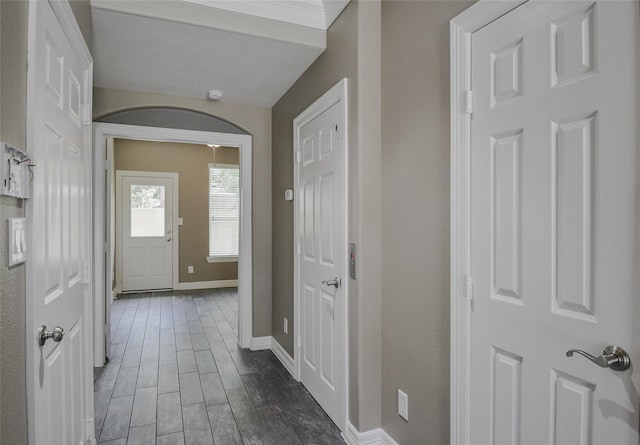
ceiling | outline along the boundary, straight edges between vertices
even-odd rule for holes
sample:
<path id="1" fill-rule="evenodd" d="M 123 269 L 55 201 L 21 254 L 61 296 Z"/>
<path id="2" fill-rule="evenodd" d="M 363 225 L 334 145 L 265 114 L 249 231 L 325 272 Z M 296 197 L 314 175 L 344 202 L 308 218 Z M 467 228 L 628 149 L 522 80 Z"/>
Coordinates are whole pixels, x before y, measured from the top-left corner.
<path id="1" fill-rule="evenodd" d="M 222 90 L 225 94 L 223 101 L 266 107 L 272 107 L 278 100 L 326 48 L 326 30 L 350 0 L 92 0 L 94 86 L 99 87 L 167 94 L 206 99 L 208 89 Z"/>

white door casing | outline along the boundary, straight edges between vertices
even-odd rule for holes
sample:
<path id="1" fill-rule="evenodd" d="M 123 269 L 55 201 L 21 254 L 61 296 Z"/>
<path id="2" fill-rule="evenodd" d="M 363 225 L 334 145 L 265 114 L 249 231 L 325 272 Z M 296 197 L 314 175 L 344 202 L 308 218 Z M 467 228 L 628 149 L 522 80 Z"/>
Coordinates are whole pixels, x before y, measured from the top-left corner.
<path id="1" fill-rule="evenodd" d="M 294 120 L 295 192 L 295 293 L 294 300 L 296 319 L 294 332 L 298 338 L 295 359 L 297 376 L 341 430 L 346 426 L 347 400 L 347 249 L 347 182 L 346 79 L 336 85 Z M 337 279 L 338 287 L 328 283 Z"/>
<path id="2" fill-rule="evenodd" d="M 112 183 L 111 174 L 105 175 L 105 170 L 111 167 L 113 160 L 113 150 L 105 152 L 105 141 L 110 138 L 134 139 L 151 141 L 205 144 L 215 144 L 239 147 L 241 184 L 240 189 L 241 202 L 240 215 L 241 236 L 238 270 L 239 318 L 239 343 L 242 348 L 251 347 L 252 331 L 252 303 L 253 299 L 252 250 L 252 135 L 233 134 L 106 123 L 94 123 L 94 164 L 93 169 L 95 177 L 103 177 L 103 181 L 95 180 L 94 191 L 94 219 L 95 223 L 94 238 L 94 268 L 96 280 L 94 289 L 96 301 L 94 319 L 105 320 L 105 300 L 109 294 L 106 290 L 108 286 L 106 282 L 112 267 L 105 259 L 104 251 L 107 240 L 105 232 L 105 205 Z M 104 323 L 96 323 L 94 327 L 94 366 L 103 366 L 105 362 L 106 340 Z M 174 276 L 177 280 L 178 274 L 174 263 Z M 174 283 L 174 288 L 179 288 L 181 283 Z M 175 237 L 179 237 L 179 231 L 174 230 Z"/>
<path id="3" fill-rule="evenodd" d="M 638 2 L 590 2 L 529 2 L 494 21 L 477 20 L 488 10 L 478 6 L 476 20 L 467 12 L 453 21 L 467 26 L 467 34 L 454 23 L 452 30 L 452 63 L 453 175 L 452 208 L 452 443 L 638 443 L 638 411 L 640 374 L 632 369 L 621 372 L 600 368 L 580 356 L 566 357 L 566 350 L 577 348 L 599 356 L 606 345 L 621 345 L 631 356 L 632 363 L 638 363 L 638 308 L 634 302 L 638 264 L 635 240 L 637 222 L 635 184 L 637 180 L 637 74 Z M 472 89 L 472 118 L 463 117 L 462 99 L 464 89 Z M 465 275 L 471 277 L 467 293 L 473 300 L 462 303 Z"/>
<path id="4" fill-rule="evenodd" d="M 91 121 L 92 61 L 68 2 L 29 2 L 29 53 L 27 113 L 27 146 L 33 164 L 32 197 L 26 204 L 28 225 L 27 294 L 27 393 L 29 440 L 30 444 L 73 443 L 89 443 L 94 436 L 93 413 L 93 370 L 91 365 L 93 320 L 91 294 Z M 64 329 L 65 335 L 59 343 L 49 339 L 42 347 L 38 343 L 37 329 L 44 324 L 50 332 L 57 325 Z"/>
<path id="5" fill-rule="evenodd" d="M 178 256 L 178 241 L 175 235 L 178 230 L 177 220 L 179 212 L 178 194 L 179 180 L 177 173 L 116 171 L 116 191 L 119 220 L 117 238 L 119 257 L 117 261 L 122 292 L 174 288 L 177 279 L 174 275 L 177 268 Z M 131 189 L 136 186 L 159 188 L 164 191 L 164 203 L 160 209 L 131 209 Z M 152 228 L 147 224 L 145 231 L 156 231 L 150 237 L 148 233 L 132 233 L 132 216 L 140 224 L 145 224 L 141 218 L 131 214 L 135 211 L 142 212 L 160 212 L 152 218 L 159 218 L 159 222 L 164 222 L 163 227 Z"/>

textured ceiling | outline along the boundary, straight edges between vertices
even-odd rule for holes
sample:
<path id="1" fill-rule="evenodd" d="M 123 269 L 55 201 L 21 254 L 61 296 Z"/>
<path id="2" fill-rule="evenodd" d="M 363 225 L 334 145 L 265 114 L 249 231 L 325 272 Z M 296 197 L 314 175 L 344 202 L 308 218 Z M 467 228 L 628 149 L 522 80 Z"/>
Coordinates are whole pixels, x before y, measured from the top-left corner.
<path id="1" fill-rule="evenodd" d="M 184 1 L 131 1 L 101 0 L 92 2 L 93 32 L 94 85 L 98 87 L 206 98 L 207 90 L 214 89 L 225 91 L 224 101 L 267 107 L 274 105 L 277 101 L 324 50 L 326 43 L 326 30 L 315 27 L 257 16 Z M 314 16 L 318 21 L 317 9 L 307 8 Z M 200 2 L 213 3 L 217 1 L 196 0 Z M 315 7 L 321 2 L 313 0 Z M 238 3 L 257 3 L 253 1 Z"/>

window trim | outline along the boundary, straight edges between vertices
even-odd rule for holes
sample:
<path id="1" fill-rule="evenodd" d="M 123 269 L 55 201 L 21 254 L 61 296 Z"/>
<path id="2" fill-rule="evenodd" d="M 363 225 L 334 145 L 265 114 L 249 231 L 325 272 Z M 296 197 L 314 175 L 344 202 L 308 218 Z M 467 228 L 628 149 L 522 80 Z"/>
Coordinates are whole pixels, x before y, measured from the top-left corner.
<path id="1" fill-rule="evenodd" d="M 226 255 L 219 255 L 217 256 L 207 256 L 206 259 L 208 263 L 215 263 L 234 262 L 238 262 L 238 256 Z"/>

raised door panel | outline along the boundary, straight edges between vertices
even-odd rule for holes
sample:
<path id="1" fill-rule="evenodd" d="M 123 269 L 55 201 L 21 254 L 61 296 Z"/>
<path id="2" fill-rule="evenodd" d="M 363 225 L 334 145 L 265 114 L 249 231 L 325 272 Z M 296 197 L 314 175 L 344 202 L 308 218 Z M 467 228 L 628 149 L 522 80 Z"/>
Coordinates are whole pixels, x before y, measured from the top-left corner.
<path id="1" fill-rule="evenodd" d="M 552 223 L 553 227 L 552 276 L 552 305 L 555 313 L 595 322 L 594 303 L 592 289 L 592 207 L 593 167 L 592 163 L 596 116 L 591 115 L 583 118 L 562 123 L 552 122 L 552 193 L 554 214 Z"/>

